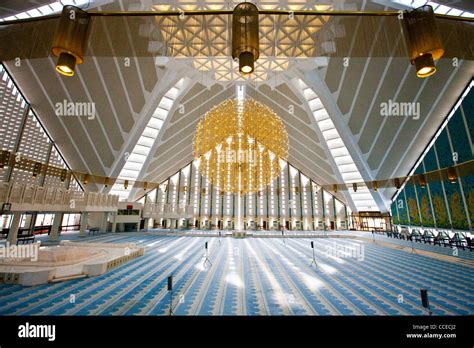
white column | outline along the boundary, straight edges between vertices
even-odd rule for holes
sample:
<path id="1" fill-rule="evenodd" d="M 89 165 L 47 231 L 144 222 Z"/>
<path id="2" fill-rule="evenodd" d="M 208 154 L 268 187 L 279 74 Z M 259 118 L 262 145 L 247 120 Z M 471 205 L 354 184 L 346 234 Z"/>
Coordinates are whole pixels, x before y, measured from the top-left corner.
<path id="1" fill-rule="evenodd" d="M 58 240 L 58 236 L 59 228 L 60 227 L 63 215 L 62 213 L 55 213 L 52 228 L 51 226 L 51 230 L 49 238 L 50 241 L 56 241 Z"/>
<path id="2" fill-rule="evenodd" d="M 21 217 L 21 212 L 14 212 L 12 221 L 7 239 L 7 242 L 11 245 L 15 245 L 17 241 L 18 231 L 20 225 Z"/>
<path id="3" fill-rule="evenodd" d="M 86 235 L 86 230 L 88 221 L 88 217 L 89 213 L 87 212 L 83 212 L 81 216 L 80 227 L 80 231 L 79 236 L 81 237 L 85 237 Z"/>
<path id="4" fill-rule="evenodd" d="M 100 227 L 100 231 L 106 232 L 108 225 L 108 217 L 109 213 L 108 212 L 104 212 L 103 215 L 102 222 Z"/>
<path id="5" fill-rule="evenodd" d="M 112 228 L 111 232 L 116 232 L 116 219 L 117 213 L 115 212 L 113 213 L 111 214 L 113 214 L 112 223 Z"/>

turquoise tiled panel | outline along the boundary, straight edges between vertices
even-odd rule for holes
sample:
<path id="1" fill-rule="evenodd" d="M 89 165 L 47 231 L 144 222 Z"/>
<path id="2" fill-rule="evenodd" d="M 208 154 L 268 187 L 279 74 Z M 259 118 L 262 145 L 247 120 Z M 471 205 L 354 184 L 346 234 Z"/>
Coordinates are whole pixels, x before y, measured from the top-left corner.
<path id="1" fill-rule="evenodd" d="M 469 217 L 472 225 L 474 221 L 474 175 L 470 175 L 461 178 L 464 193 L 466 202 L 466 205 L 469 212 Z"/>
<path id="2" fill-rule="evenodd" d="M 448 126 L 450 137 L 454 152 L 458 153 L 458 158 L 457 162 L 462 163 L 473 159 L 471 148 L 469 145 L 469 141 L 467 132 L 463 118 L 460 109 L 458 110 L 449 122 Z"/>
<path id="3" fill-rule="evenodd" d="M 409 222 L 408 218 L 407 205 L 405 199 L 405 197 L 404 192 L 401 192 L 400 196 L 399 194 L 396 201 L 395 202 L 397 205 L 399 217 L 399 223 L 402 224 L 408 224 Z"/>
<path id="4" fill-rule="evenodd" d="M 447 131 L 446 127 L 442 132 L 438 138 L 435 143 L 436 151 L 438 158 L 440 168 L 450 167 L 454 165 L 453 158 L 453 152 L 450 147 Z"/>
<path id="5" fill-rule="evenodd" d="M 411 181 L 397 198 L 397 202 L 392 203 L 392 212 L 396 211 L 393 207 L 401 198 L 408 208 L 411 224 L 469 230 L 469 221 L 474 221 L 474 175 L 461 177 L 462 190 L 458 182 L 453 184 L 448 181 L 430 181 L 427 188 L 421 188 L 418 182 L 415 187 Z M 474 159 L 472 141 L 474 137 L 474 94 L 472 90 L 463 101 L 461 106 L 452 117 L 447 126 L 441 133 L 423 160 L 424 167 L 419 165 L 415 170 L 415 174 L 419 174 L 453 166 L 454 164 L 453 152 L 457 153 L 457 165 Z M 408 215 L 406 209 L 398 209 L 400 224 L 408 224 Z M 418 215 L 418 209 L 421 214 L 421 222 Z"/>
<path id="6" fill-rule="evenodd" d="M 421 212 L 421 217 L 422 225 L 432 227 L 434 226 L 434 222 L 433 211 L 432 212 L 430 201 L 428 187 L 422 188 L 418 185 L 417 184 L 416 188 L 419 206 L 420 214 Z"/>
<path id="7" fill-rule="evenodd" d="M 444 187 L 451 217 L 453 228 L 458 229 L 469 229 L 466 213 L 459 185 L 457 182 L 453 184 L 448 181 L 444 181 Z"/>
<path id="8" fill-rule="evenodd" d="M 412 183 L 408 183 L 405 187 L 406 202 L 408 207 L 408 211 L 410 219 L 410 224 L 413 225 L 417 226 L 421 225 L 417 203 L 414 186 Z"/>
<path id="9" fill-rule="evenodd" d="M 474 141 L 474 93 L 471 91 L 466 97 L 463 101 L 461 108 L 463 109 L 466 120 L 468 126 L 469 132 L 471 139 L 471 141 Z"/>
<path id="10" fill-rule="evenodd" d="M 394 224 L 398 224 L 399 222 L 398 215 L 396 207 L 396 205 L 394 204 L 391 205 L 391 210 L 392 220 Z"/>
<path id="11" fill-rule="evenodd" d="M 427 172 L 439 169 L 438 168 L 438 164 L 437 166 L 436 158 L 434 150 L 434 147 L 432 147 L 428 152 L 423 161 L 426 172 Z"/>

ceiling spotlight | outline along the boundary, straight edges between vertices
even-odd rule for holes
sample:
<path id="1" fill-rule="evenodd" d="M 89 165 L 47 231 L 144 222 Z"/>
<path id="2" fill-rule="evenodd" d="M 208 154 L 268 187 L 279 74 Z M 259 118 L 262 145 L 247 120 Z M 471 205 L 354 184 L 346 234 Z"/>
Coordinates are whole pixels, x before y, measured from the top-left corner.
<path id="1" fill-rule="evenodd" d="M 76 64 L 82 64 L 87 38 L 88 27 L 90 18 L 88 13 L 75 6 L 68 5 L 63 7 L 58 27 L 53 41 L 52 52 L 58 59 L 56 66 L 56 71 L 65 76 L 73 76 L 75 71 Z"/>
<path id="2" fill-rule="evenodd" d="M 357 183 L 353 183 L 352 187 L 353 185 L 353 191 L 356 192 L 357 192 Z"/>
<path id="3" fill-rule="evenodd" d="M 242 73 L 246 74 L 251 73 L 254 69 L 254 57 L 253 53 L 249 52 L 242 52 L 239 57 L 239 69 Z"/>
<path id="4" fill-rule="evenodd" d="M 124 183 L 124 189 L 127 190 L 128 188 L 129 181 L 127 180 L 125 180 Z"/>
<path id="5" fill-rule="evenodd" d="M 418 77 L 422 78 L 427 77 L 434 74 L 436 71 L 436 66 L 435 68 L 433 57 L 431 53 L 426 53 L 428 54 L 423 54 L 416 58 L 415 57 L 414 63 Z"/>
<path id="6" fill-rule="evenodd" d="M 84 174 L 83 179 L 83 184 L 86 185 L 88 184 L 89 175 L 88 174 Z"/>
<path id="7" fill-rule="evenodd" d="M 395 187 L 398 189 L 400 189 L 401 185 L 400 180 L 399 178 L 394 178 L 396 179 L 393 179 Z"/>
<path id="8" fill-rule="evenodd" d="M 427 4 L 411 11 L 406 12 L 403 18 L 405 31 L 404 31 L 411 64 L 415 65 L 417 76 L 423 78 L 433 75 L 436 71 L 434 62 L 444 54 L 444 50 L 441 38 L 437 30 L 433 8 Z"/>
<path id="9" fill-rule="evenodd" d="M 334 193 L 337 193 L 338 186 L 339 185 L 335 184 L 334 183 L 333 188 Z"/>
<path id="10" fill-rule="evenodd" d="M 377 181 L 373 181 L 373 189 L 376 193 L 378 190 L 378 182 Z"/>
<path id="11" fill-rule="evenodd" d="M 418 177 L 419 185 L 420 183 L 421 188 L 425 188 L 427 183 L 426 178 L 427 177 L 423 174 L 420 174 Z"/>
<path id="12" fill-rule="evenodd" d="M 234 10 L 232 20 L 233 25 L 232 36 L 232 57 L 234 60 L 238 59 L 239 65 L 239 71 L 245 74 L 250 73 L 254 71 L 254 63 L 259 57 L 259 15 L 258 8 L 252 3 L 245 2 L 237 5 Z"/>
<path id="13" fill-rule="evenodd" d="M 66 76 L 73 76 L 74 74 L 75 67 L 76 63 L 76 59 L 73 55 L 63 52 L 61 53 L 60 53 L 56 67 L 56 71 Z"/>
<path id="14" fill-rule="evenodd" d="M 448 180 L 453 184 L 457 183 L 457 175 L 455 169 L 456 168 L 451 167 L 447 169 L 447 172 Z"/>

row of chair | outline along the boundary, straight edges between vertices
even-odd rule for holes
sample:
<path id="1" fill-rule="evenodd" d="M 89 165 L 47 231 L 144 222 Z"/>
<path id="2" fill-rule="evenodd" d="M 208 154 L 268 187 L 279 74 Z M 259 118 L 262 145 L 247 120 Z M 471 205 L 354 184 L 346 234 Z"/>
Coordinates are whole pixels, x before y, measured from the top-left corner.
<path id="1" fill-rule="evenodd" d="M 426 244 L 430 244 L 442 246 L 459 247 L 464 250 L 467 249 L 471 251 L 474 249 L 474 242 L 469 236 L 465 235 L 461 232 L 455 232 L 451 237 L 447 231 L 431 229 L 422 229 L 414 228 L 410 229 L 404 226 L 394 226 L 393 231 L 387 231 L 386 234 L 388 237 L 417 242 L 422 242 Z"/>

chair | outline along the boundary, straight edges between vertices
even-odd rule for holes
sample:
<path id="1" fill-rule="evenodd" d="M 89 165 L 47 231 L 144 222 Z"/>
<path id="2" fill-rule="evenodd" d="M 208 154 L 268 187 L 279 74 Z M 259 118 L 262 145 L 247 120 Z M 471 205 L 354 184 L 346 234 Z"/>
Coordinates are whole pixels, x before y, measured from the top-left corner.
<path id="1" fill-rule="evenodd" d="M 462 235 L 463 234 L 459 232 L 455 232 L 454 236 L 450 239 L 450 243 L 449 241 L 450 246 L 460 247 L 464 250 L 468 245 L 467 241 L 466 236 Z"/>
<path id="2" fill-rule="evenodd" d="M 426 243 L 431 244 L 433 241 L 434 243 L 435 236 L 433 232 L 429 230 L 424 230 L 422 237 L 423 242 L 426 244 Z"/>
<path id="3" fill-rule="evenodd" d="M 413 229 L 411 234 L 410 236 L 410 240 L 413 240 L 417 242 L 421 242 L 422 240 L 422 235 L 419 229 Z"/>
<path id="4" fill-rule="evenodd" d="M 7 237 L 9 232 L 9 228 L 2 228 L 2 231 L 1 229 L 0 233 L 2 236 L 2 238 L 6 238 Z"/>
<path id="5" fill-rule="evenodd" d="M 410 233 L 407 227 L 403 227 L 402 226 L 401 231 L 399 235 L 399 238 L 405 240 L 410 240 Z"/>
<path id="6" fill-rule="evenodd" d="M 89 230 L 88 234 L 91 235 L 99 234 L 100 230 L 100 228 L 98 227 L 91 227 L 93 228 L 89 228 Z"/>
<path id="7" fill-rule="evenodd" d="M 474 242 L 470 237 L 466 237 L 467 247 L 471 252 L 474 248 Z"/>
<path id="8" fill-rule="evenodd" d="M 435 237 L 434 242 L 435 245 L 445 246 L 450 245 L 451 238 L 449 236 L 446 231 L 439 231 L 438 235 Z"/>

